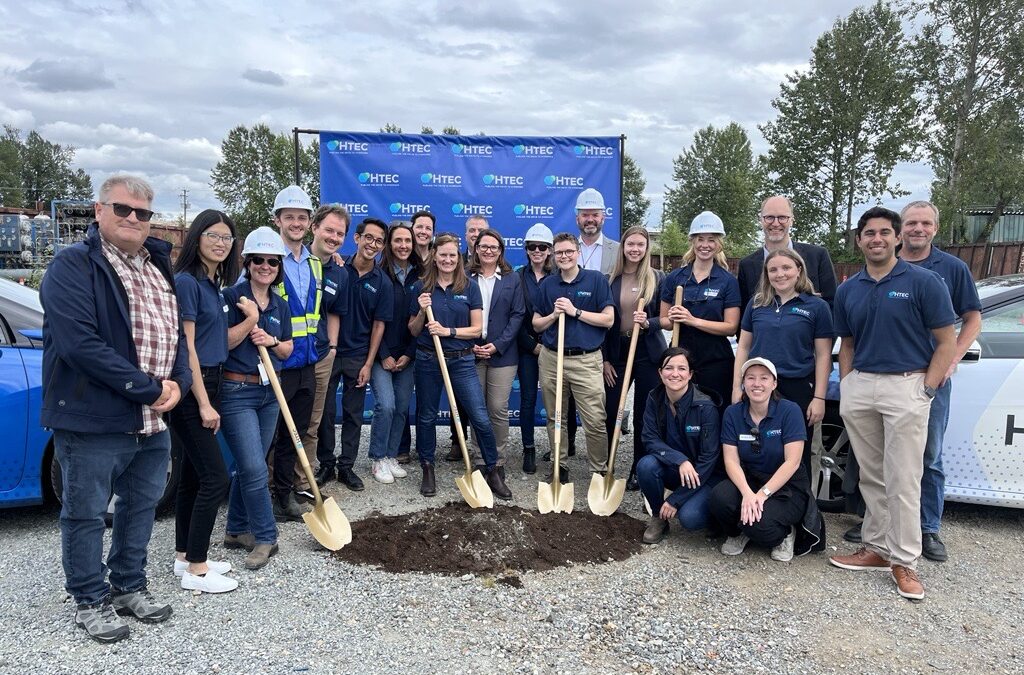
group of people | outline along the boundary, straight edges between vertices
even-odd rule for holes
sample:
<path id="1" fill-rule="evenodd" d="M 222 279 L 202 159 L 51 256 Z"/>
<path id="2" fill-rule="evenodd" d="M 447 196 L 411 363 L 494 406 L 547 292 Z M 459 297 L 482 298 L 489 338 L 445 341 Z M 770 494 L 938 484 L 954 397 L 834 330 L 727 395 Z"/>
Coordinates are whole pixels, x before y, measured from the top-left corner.
<path id="1" fill-rule="evenodd" d="M 633 449 L 627 488 L 641 491 L 653 514 L 642 538 L 658 543 L 676 518 L 685 529 L 707 529 L 727 536 L 721 552 L 736 556 L 752 541 L 782 561 L 824 546 L 824 525 L 812 494 L 811 437 L 822 416 L 834 337 L 841 337 L 842 412 L 860 468 L 864 510 L 863 549 L 830 560 L 845 569 L 891 569 L 901 595 L 924 596 L 913 566 L 920 552 L 940 560 L 941 436 L 948 413 L 949 376 L 977 332 L 977 295 L 964 264 L 931 246 L 939 217 L 933 205 L 915 201 L 901 215 L 876 207 L 862 215 L 855 234 L 866 268 L 838 288 L 826 250 L 790 239 L 794 211 L 785 196 L 768 198 L 759 211 L 765 246 L 740 262 L 738 279 L 727 269 L 722 219 L 707 211 L 693 219 L 683 265 L 666 276 L 651 266 L 651 237 L 644 227 L 627 228 L 620 243 L 603 234 L 606 207 L 599 191 L 585 188 L 576 199 L 576 232 L 558 232 L 537 223 L 524 236 L 528 263 L 515 271 L 505 258 L 506 239 L 481 216 L 467 219 L 465 247 L 455 234 L 435 234 L 436 217 L 424 210 L 405 223 L 366 218 L 354 227 L 355 253 L 343 260 L 338 253 L 352 222 L 341 205 L 313 206 L 307 193 L 293 184 L 277 194 L 271 227 L 259 227 L 242 240 L 228 215 L 209 209 L 195 217 L 173 267 L 168 243 L 148 237 L 153 190 L 140 178 L 118 174 L 102 184 L 88 238 L 57 255 L 42 283 L 41 299 L 45 309 L 43 425 L 52 428 L 64 482 L 61 528 L 67 588 L 77 604 L 76 623 L 105 643 L 129 634 L 121 614 L 162 622 L 172 610 L 146 590 L 146 550 L 168 460 L 171 426 L 184 446 L 177 502 L 174 570 L 183 588 L 218 594 L 238 587 L 228 562 L 207 559 L 218 506 L 228 497 L 224 547 L 246 550 L 245 567 L 259 570 L 278 550 L 278 522 L 301 520 L 309 486 L 270 382 L 277 378 L 318 485 L 336 479 L 355 492 L 365 487 L 355 471 L 368 383 L 375 398 L 368 452 L 374 480 L 387 484 L 408 476 L 414 452 L 420 466 L 420 493 L 435 496 L 436 428 L 442 385 L 434 338 L 438 338 L 461 418 L 472 429 L 469 453 L 497 498 L 510 499 L 508 402 L 517 375 L 521 392 L 522 472 L 537 472 L 534 422 L 538 384 L 547 412 L 555 410 L 557 370 L 561 361 L 565 406 L 560 474 L 547 479 L 568 482 L 577 413 L 581 422 L 590 472 L 605 474 L 622 388 L 635 385 Z M 111 491 L 116 493 L 111 551 L 102 562 L 103 515 Z M 341 385 L 341 452 L 336 447 L 334 399 Z M 215 435 L 221 430 L 234 465 L 229 471 Z M 415 447 L 407 417 L 415 388 Z M 548 446 L 555 447 L 555 419 L 547 414 Z M 564 346 L 558 359 L 558 325 L 564 315 Z M 447 459 L 462 459 L 454 435 Z M 631 370 L 626 368 L 634 332 L 638 332 Z M 954 333 L 955 313 L 965 320 L 959 338 Z"/>

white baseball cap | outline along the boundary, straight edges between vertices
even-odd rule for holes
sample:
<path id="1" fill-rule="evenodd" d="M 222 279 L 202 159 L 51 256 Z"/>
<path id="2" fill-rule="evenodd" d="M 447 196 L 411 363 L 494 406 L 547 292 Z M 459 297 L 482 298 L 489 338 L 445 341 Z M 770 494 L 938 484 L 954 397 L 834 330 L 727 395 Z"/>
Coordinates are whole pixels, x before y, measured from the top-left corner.
<path id="1" fill-rule="evenodd" d="M 767 369 L 777 381 L 778 377 L 776 368 L 770 360 L 760 357 L 755 357 L 744 362 L 741 367 L 741 377 L 745 376 L 746 371 L 751 367 L 759 365 Z"/>

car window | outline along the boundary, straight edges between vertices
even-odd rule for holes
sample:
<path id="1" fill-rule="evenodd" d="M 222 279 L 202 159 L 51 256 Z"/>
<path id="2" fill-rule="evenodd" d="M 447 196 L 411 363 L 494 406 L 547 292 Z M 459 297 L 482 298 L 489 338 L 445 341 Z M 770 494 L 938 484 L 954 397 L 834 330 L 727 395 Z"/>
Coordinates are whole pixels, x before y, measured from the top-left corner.
<path id="1" fill-rule="evenodd" d="M 1006 358 L 1024 358 L 1024 298 L 1007 305 L 983 314 L 981 332 L 978 338 L 983 357 Z"/>

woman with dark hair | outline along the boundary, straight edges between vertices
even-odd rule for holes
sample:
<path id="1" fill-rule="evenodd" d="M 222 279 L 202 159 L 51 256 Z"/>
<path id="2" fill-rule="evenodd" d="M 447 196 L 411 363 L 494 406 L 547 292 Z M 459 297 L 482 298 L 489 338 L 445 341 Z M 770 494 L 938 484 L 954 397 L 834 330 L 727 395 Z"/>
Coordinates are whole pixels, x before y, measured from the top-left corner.
<path id="1" fill-rule="evenodd" d="M 640 438 L 649 394 L 658 384 L 657 361 L 667 347 L 664 336 L 657 319 L 659 308 L 659 285 L 665 274 L 650 266 L 650 237 L 645 227 L 634 226 L 627 229 L 623 234 L 616 262 L 609 279 L 616 320 L 608 331 L 602 350 L 606 398 L 606 425 L 610 444 L 614 432 L 622 388 L 628 388 L 635 381 L 633 413 L 633 456 L 626 486 L 627 490 L 636 491 L 639 487 L 636 475 L 637 463 L 646 453 L 645 445 Z M 637 323 L 641 332 L 637 345 L 630 382 L 623 382 L 630 343 Z M 636 311 L 638 302 L 642 297 L 644 310 Z"/>
<path id="2" fill-rule="evenodd" d="M 417 394 L 416 446 L 423 472 L 420 493 L 425 496 L 433 496 L 437 493 L 434 466 L 436 447 L 435 425 L 443 383 L 432 336 L 439 337 L 455 397 L 464 404 L 483 455 L 486 479 L 495 495 L 507 497 L 511 495 L 497 467 L 497 452 L 494 432 L 491 428 L 480 382 L 474 368 L 473 343 L 482 333 L 482 299 L 478 285 L 466 276 L 459 250 L 459 238 L 450 234 L 443 234 L 436 239 L 434 251 L 421 282 L 417 283 L 409 310 L 409 328 L 412 335 L 418 336 L 415 372 L 415 386 Z M 427 321 L 426 308 L 432 308 L 435 321 Z"/>
<path id="3" fill-rule="evenodd" d="M 504 476 L 508 447 L 509 426 L 508 411 L 509 398 L 518 367 L 518 351 L 517 336 L 525 315 L 525 304 L 519 275 L 514 274 L 504 255 L 505 245 L 501 233 L 488 227 L 479 234 L 470 259 L 470 275 L 480 288 L 482 299 L 482 335 L 473 348 L 477 370 L 496 442 L 498 471 Z M 478 439 L 474 433 L 470 457 L 475 464 L 482 464 Z"/>
<path id="4" fill-rule="evenodd" d="M 181 472 L 177 490 L 175 539 L 176 557 L 172 568 L 176 576 L 180 576 L 182 589 L 214 593 L 231 591 L 237 587 L 237 580 L 222 575 L 232 570 L 229 562 L 207 560 L 211 535 L 219 506 L 228 489 L 228 474 L 216 436 L 222 422 L 217 408 L 221 385 L 221 371 L 228 354 L 226 313 L 220 289 L 238 275 L 238 246 L 235 225 L 227 215 L 208 208 L 197 215 L 190 227 L 174 267 L 176 290 L 194 385 L 169 415 L 171 427 L 182 442 Z"/>
<path id="5" fill-rule="evenodd" d="M 227 306 L 229 356 L 224 365 L 221 401 L 221 412 L 224 435 L 235 462 L 229 495 L 226 530 L 224 544 L 226 548 L 245 548 L 250 552 L 244 564 L 249 569 L 260 569 L 278 551 L 276 526 L 268 483 L 267 456 L 277 428 L 279 405 L 260 357 L 258 347 L 265 347 L 276 372 L 292 353 L 291 315 L 287 302 L 270 289 L 284 279 L 283 259 L 287 252 L 278 233 L 268 227 L 259 227 L 247 236 L 242 250 L 244 280 L 222 292 Z"/>
<path id="6" fill-rule="evenodd" d="M 520 388 L 520 429 L 523 448 L 523 472 L 533 475 L 536 471 L 535 424 L 539 376 L 538 358 L 541 350 L 541 336 L 532 327 L 532 317 L 538 302 L 538 291 L 540 283 L 553 269 L 552 249 L 553 234 L 545 224 L 537 223 L 528 230 L 524 239 L 528 262 L 518 272 L 523 290 L 525 314 L 517 336 L 519 351 L 518 376 Z"/>
<path id="7" fill-rule="evenodd" d="M 637 471 L 640 487 L 651 509 L 651 517 L 643 536 L 643 543 L 653 544 L 661 541 L 669 529 L 669 521 L 676 516 L 684 529 L 699 530 L 708 526 L 708 503 L 712 489 L 723 479 L 720 468 L 719 419 L 716 397 L 700 389 L 693 381 L 694 373 L 690 367 L 691 356 L 685 348 L 673 347 L 663 351 L 657 371 L 662 382 L 650 392 L 646 405 L 641 437 L 647 452 L 638 462 Z M 672 491 L 668 498 L 664 497 L 665 488 Z"/>
<path id="8" fill-rule="evenodd" d="M 415 296 L 413 290 L 420 273 L 413 229 L 408 223 L 400 222 L 391 225 L 387 233 L 380 266 L 393 286 L 393 317 L 386 325 L 371 373 L 371 384 L 375 400 L 370 435 L 368 455 L 373 465 L 372 473 L 377 482 L 392 483 L 395 478 L 404 478 L 408 473 L 399 465 L 397 457 L 403 434 L 407 426 L 409 408 L 413 390 L 416 342 L 408 328 L 408 309 Z"/>

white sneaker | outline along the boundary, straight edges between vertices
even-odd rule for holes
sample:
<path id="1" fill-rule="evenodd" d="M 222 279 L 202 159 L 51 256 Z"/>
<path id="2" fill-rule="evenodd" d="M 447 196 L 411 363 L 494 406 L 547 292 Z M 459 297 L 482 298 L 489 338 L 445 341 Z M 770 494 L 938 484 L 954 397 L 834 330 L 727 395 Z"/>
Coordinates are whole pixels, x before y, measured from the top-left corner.
<path id="1" fill-rule="evenodd" d="M 404 478 L 408 476 L 407 471 L 400 465 L 395 457 L 391 457 L 386 459 L 388 463 L 390 472 L 394 478 Z"/>
<path id="2" fill-rule="evenodd" d="M 781 543 L 773 548 L 770 555 L 773 560 L 781 562 L 787 562 L 791 561 L 794 555 L 795 533 L 795 528 L 791 527 L 790 532 Z"/>
<path id="3" fill-rule="evenodd" d="M 723 555 L 736 556 L 742 554 L 750 540 L 748 536 L 744 534 L 741 534 L 736 536 L 730 537 L 723 543 L 720 550 Z"/>
<path id="4" fill-rule="evenodd" d="M 210 571 L 223 575 L 231 571 L 232 567 L 230 563 L 226 561 L 218 561 L 208 560 L 207 563 Z M 180 577 L 187 571 L 189 563 L 186 561 L 182 561 L 175 559 L 173 570 L 175 576 Z"/>
<path id="5" fill-rule="evenodd" d="M 375 460 L 372 464 L 372 474 L 374 479 L 379 482 L 385 484 L 390 484 L 394 482 L 394 477 L 390 469 L 390 465 L 385 458 L 385 460 Z"/>
<path id="6" fill-rule="evenodd" d="M 198 590 L 205 593 L 222 593 L 231 591 L 236 589 L 238 585 L 238 581 L 215 572 L 212 569 L 203 576 L 189 574 L 186 570 L 183 575 L 181 581 L 181 587 L 186 590 Z"/>

